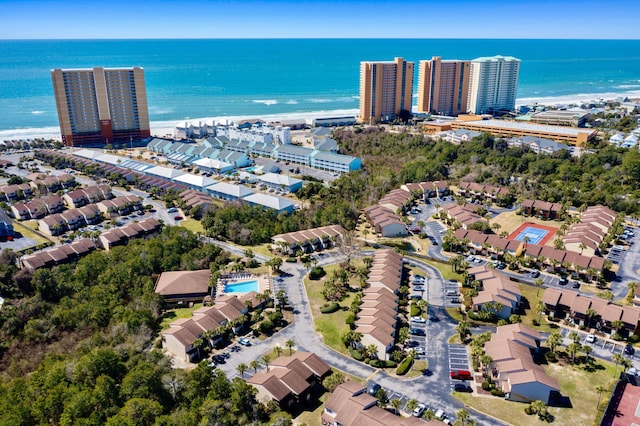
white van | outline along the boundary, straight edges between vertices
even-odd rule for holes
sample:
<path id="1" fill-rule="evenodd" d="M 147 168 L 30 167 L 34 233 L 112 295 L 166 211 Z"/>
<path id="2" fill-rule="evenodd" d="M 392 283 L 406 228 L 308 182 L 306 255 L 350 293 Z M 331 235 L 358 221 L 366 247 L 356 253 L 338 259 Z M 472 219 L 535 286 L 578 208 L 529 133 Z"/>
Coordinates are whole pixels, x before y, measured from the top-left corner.
<path id="1" fill-rule="evenodd" d="M 446 296 L 458 296 L 459 294 L 457 290 L 447 290 L 446 292 Z"/>

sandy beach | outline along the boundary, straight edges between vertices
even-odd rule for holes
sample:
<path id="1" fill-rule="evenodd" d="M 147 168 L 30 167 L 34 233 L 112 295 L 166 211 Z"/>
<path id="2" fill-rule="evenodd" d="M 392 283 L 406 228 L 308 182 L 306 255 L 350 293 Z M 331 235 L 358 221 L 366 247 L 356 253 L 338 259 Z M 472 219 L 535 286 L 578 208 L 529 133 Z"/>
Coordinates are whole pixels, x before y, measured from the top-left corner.
<path id="1" fill-rule="evenodd" d="M 341 110 L 326 110 L 277 114 L 256 114 L 248 116 L 233 115 L 183 119 L 184 120 L 151 121 L 150 125 L 152 135 L 158 137 L 171 137 L 175 134 L 175 126 L 184 126 L 185 124 L 212 123 L 229 123 L 252 118 L 259 118 L 270 122 L 286 120 L 305 120 L 309 124 L 316 118 L 326 117 L 355 116 L 359 113 L 359 109 L 345 109 Z M 580 104 L 588 101 L 613 100 L 623 97 L 634 99 L 640 99 L 640 91 L 629 91 L 618 93 L 604 93 L 580 94 L 552 97 L 540 97 L 518 98 L 515 106 L 535 104 L 553 106 L 573 104 Z M 42 138 L 60 140 L 60 133 L 58 125 L 52 127 L 15 129 L 9 130 L 0 130 L 0 141 L 7 140 L 20 140 Z"/>

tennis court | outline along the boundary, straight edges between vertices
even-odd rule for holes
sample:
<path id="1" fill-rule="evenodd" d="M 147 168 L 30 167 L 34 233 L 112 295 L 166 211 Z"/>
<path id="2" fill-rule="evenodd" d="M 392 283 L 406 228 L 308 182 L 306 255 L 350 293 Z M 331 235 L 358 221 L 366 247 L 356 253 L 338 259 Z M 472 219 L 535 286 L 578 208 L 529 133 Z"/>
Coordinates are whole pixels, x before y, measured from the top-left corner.
<path id="1" fill-rule="evenodd" d="M 555 234 L 556 228 L 549 227 L 542 225 L 538 225 L 530 222 L 526 222 L 519 227 L 507 238 L 511 240 L 524 241 L 526 237 L 528 244 L 539 245 L 543 245 Z"/>

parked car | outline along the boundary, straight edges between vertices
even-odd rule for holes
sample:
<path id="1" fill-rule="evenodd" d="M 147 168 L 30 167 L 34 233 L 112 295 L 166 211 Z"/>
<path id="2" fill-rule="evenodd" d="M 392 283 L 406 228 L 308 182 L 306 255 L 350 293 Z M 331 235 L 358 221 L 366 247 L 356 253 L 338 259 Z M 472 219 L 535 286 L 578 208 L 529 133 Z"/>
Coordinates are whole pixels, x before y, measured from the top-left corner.
<path id="1" fill-rule="evenodd" d="M 461 301 L 458 297 L 450 299 L 450 303 L 454 304 L 458 304 L 462 302 Z"/>
<path id="2" fill-rule="evenodd" d="M 414 292 L 415 291 L 419 291 L 421 292 L 425 291 L 425 289 L 422 285 L 417 285 L 413 287 Z"/>
<path id="3" fill-rule="evenodd" d="M 414 316 L 409 320 L 412 322 L 421 323 L 425 323 L 426 321 L 425 319 L 420 316 Z"/>
<path id="4" fill-rule="evenodd" d="M 451 379 L 466 380 L 471 380 L 472 378 L 470 371 L 466 370 L 452 370 L 451 369 L 450 374 Z"/>
<path id="5" fill-rule="evenodd" d="M 244 346 L 251 346 L 251 343 L 249 339 L 245 337 L 241 337 L 238 339 L 238 343 Z"/>
<path id="6" fill-rule="evenodd" d="M 628 355 L 633 355 L 635 352 L 635 350 L 633 346 L 629 344 L 627 345 L 626 345 L 624 349 L 624 353 Z"/>
<path id="7" fill-rule="evenodd" d="M 178 221 L 179 220 L 183 220 L 183 217 L 178 215 L 179 216 L 174 216 L 174 220 Z"/>
<path id="8" fill-rule="evenodd" d="M 406 344 L 406 346 L 410 348 L 417 347 L 419 346 L 419 342 L 415 341 L 408 341 Z"/>
<path id="9" fill-rule="evenodd" d="M 565 285 L 569 282 L 568 281 L 567 277 L 561 277 L 559 281 L 559 285 Z"/>
<path id="10" fill-rule="evenodd" d="M 418 355 L 425 355 L 425 348 L 423 347 L 416 347 L 415 350 Z"/>
<path id="11" fill-rule="evenodd" d="M 411 335 L 415 335 L 424 336 L 425 335 L 425 331 L 421 329 L 414 328 L 410 328 L 410 333 Z"/>
<path id="12" fill-rule="evenodd" d="M 595 335 L 591 334 L 589 334 L 588 336 L 587 334 L 586 341 L 588 343 L 595 343 L 596 339 Z"/>
<path id="13" fill-rule="evenodd" d="M 174 207 L 170 208 L 166 211 L 169 213 L 174 213 L 178 212 L 178 209 Z"/>
<path id="14" fill-rule="evenodd" d="M 534 278 L 538 278 L 540 276 L 540 272 L 536 270 L 532 272 L 531 275 Z"/>
<path id="15" fill-rule="evenodd" d="M 577 281 L 574 281 L 572 285 L 572 288 L 576 289 L 580 288 L 581 284 Z"/>
<path id="16" fill-rule="evenodd" d="M 421 403 L 417 405 L 413 412 L 413 416 L 420 417 L 421 417 L 426 408 L 427 407 L 423 404 Z"/>
<path id="17" fill-rule="evenodd" d="M 469 386 L 465 384 L 462 384 L 458 383 L 454 385 L 454 391 L 459 392 L 473 392 L 472 388 Z"/>
<path id="18" fill-rule="evenodd" d="M 378 390 L 382 388 L 381 387 L 379 384 L 375 383 L 371 383 L 368 388 L 368 393 L 373 396 L 375 396 Z"/>

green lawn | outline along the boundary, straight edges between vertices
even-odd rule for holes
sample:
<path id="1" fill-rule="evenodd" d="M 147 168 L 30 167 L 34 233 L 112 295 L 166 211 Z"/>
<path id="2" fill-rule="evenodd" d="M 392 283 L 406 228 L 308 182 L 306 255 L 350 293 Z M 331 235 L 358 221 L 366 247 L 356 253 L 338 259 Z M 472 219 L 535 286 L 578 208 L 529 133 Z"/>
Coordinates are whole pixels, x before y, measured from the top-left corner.
<path id="1" fill-rule="evenodd" d="M 203 306 L 201 302 L 197 304 L 194 304 L 194 306 L 190 308 L 178 308 L 169 310 L 164 313 L 160 324 L 162 332 L 163 331 L 169 328 L 170 323 L 177 319 L 182 318 L 191 318 L 193 311 Z"/>
<path id="2" fill-rule="evenodd" d="M 348 314 L 348 309 L 355 296 L 355 292 L 349 293 L 345 299 L 340 302 L 342 309 L 330 314 L 324 314 L 320 312 L 320 308 L 327 302 L 322 294 L 323 284 L 332 271 L 338 269 L 339 265 L 331 265 L 323 267 L 327 273 L 323 279 L 315 281 L 305 278 L 304 283 L 309 300 L 312 315 L 316 331 L 322 335 L 325 344 L 333 349 L 346 355 L 350 355 L 341 340 L 341 336 L 350 329 L 345 321 Z M 351 284 L 354 287 L 358 285 L 357 280 L 352 279 Z"/>
<path id="3" fill-rule="evenodd" d="M 591 372 L 585 370 L 582 365 L 573 366 L 569 365 L 553 364 L 543 366 L 549 376 L 556 378 L 560 386 L 562 395 L 569 398 L 572 408 L 549 407 L 549 412 L 555 417 L 554 424 L 561 425 L 593 425 L 598 424 L 615 382 L 614 375 L 614 364 L 599 360 L 594 363 L 595 371 Z M 511 424 L 518 425 L 539 425 L 543 423 L 534 416 L 529 416 L 524 413 L 525 404 L 507 401 L 500 398 L 476 397 L 466 394 L 453 393 L 455 397 L 464 403 L 478 410 L 489 414 Z M 608 392 L 603 393 L 600 399 L 600 410 L 596 410 L 599 396 L 595 388 L 600 385 L 607 388 Z"/>
<path id="4" fill-rule="evenodd" d="M 51 238 L 46 238 L 35 232 L 35 228 L 37 225 L 37 220 L 32 220 L 21 222 L 13 220 L 14 229 L 25 237 L 34 240 L 37 244 L 41 244 L 49 242 L 56 242 Z"/>
<path id="5" fill-rule="evenodd" d="M 455 280 L 462 281 L 462 275 L 454 272 L 453 271 L 450 265 L 423 259 L 422 258 L 412 257 L 413 259 L 418 261 L 423 262 L 437 269 L 445 280 Z M 412 258 L 410 255 L 408 257 Z"/>
<path id="6" fill-rule="evenodd" d="M 179 226 L 185 227 L 187 229 L 191 231 L 195 234 L 200 233 L 200 234 L 204 234 L 204 229 L 200 221 L 193 219 L 186 219 L 182 221 L 181 221 Z"/>
<path id="7" fill-rule="evenodd" d="M 537 287 L 524 284 L 519 284 L 520 291 L 523 299 L 526 299 L 525 308 L 525 314 L 521 316 L 522 323 L 539 331 L 544 332 L 554 332 L 558 327 L 556 324 L 547 322 L 544 315 L 540 316 L 535 312 L 535 308 L 538 302 L 541 298 L 544 292 L 544 288 L 540 288 L 539 293 Z M 541 319 L 540 323 L 537 327 L 533 325 L 533 320 L 539 318 Z"/>

